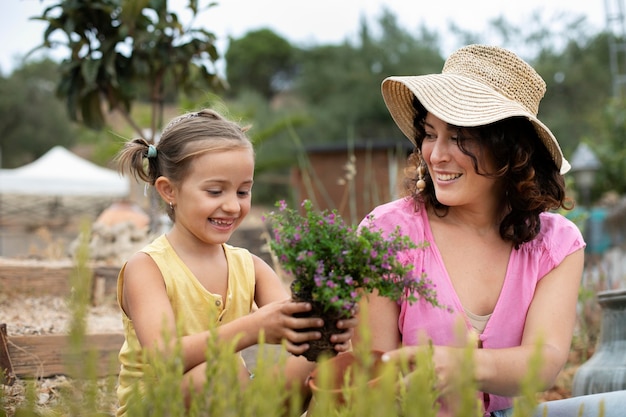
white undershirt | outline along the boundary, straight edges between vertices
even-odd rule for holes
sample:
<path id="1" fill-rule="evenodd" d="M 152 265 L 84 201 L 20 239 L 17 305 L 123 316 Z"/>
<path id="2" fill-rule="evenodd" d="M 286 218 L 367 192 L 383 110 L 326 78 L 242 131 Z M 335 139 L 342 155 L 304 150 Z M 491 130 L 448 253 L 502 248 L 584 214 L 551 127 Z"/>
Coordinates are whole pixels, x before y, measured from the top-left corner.
<path id="1" fill-rule="evenodd" d="M 464 309 L 465 312 L 473 328 L 480 334 L 483 332 L 492 314 L 484 315 L 477 315 L 471 312 L 466 309 Z"/>

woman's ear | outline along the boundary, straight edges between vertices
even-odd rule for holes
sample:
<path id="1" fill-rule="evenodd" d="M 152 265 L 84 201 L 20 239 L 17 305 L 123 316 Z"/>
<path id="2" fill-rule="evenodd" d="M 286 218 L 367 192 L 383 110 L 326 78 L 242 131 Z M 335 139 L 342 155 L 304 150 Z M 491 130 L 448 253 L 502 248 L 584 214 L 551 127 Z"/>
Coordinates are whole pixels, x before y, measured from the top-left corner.
<path id="1" fill-rule="evenodd" d="M 161 176 L 156 179 L 154 186 L 157 191 L 166 204 L 176 204 L 176 188 L 172 182 L 168 178 Z"/>

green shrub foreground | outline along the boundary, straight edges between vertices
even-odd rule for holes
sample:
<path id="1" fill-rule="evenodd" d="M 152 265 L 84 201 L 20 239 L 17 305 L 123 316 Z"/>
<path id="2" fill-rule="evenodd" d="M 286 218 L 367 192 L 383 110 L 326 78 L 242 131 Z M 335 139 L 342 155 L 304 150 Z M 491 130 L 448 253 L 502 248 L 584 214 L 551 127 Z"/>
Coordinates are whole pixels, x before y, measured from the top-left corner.
<path id="1" fill-rule="evenodd" d="M 226 417 L 297 417 L 302 416 L 304 399 L 294 390 L 285 389 L 285 378 L 278 372 L 287 355 L 283 346 L 277 356 L 276 347 L 260 343 L 253 372 L 255 376 L 244 386 L 239 382 L 237 368 L 241 357 L 233 352 L 233 343 L 218 342 L 215 338 L 207 344 L 207 357 L 211 358 L 207 369 L 208 379 L 203 392 L 192 399 L 190 409 L 186 411 L 179 387 L 182 375 L 182 362 L 174 356 L 153 361 L 150 383 L 146 383 L 143 399 L 132 402 L 128 415 L 134 417 L 212 416 Z M 374 388 L 367 383 L 373 361 L 368 352 L 367 332 L 362 328 L 365 340 L 355 352 L 362 365 L 356 367 L 343 389 L 344 402 L 329 393 L 317 393 L 310 404 L 309 417 L 393 417 L 436 417 L 438 409 L 434 370 L 428 348 L 421 351 L 415 359 L 417 366 L 407 384 L 401 376 L 407 365 L 394 366 L 388 363 L 383 364 L 379 379 Z M 114 374 L 117 367 L 116 358 L 99 358 L 94 352 L 85 356 L 82 349 L 86 326 L 85 320 L 91 286 L 87 252 L 83 250 L 78 253 L 72 281 L 72 295 L 69 301 L 74 317 L 70 328 L 71 344 L 68 360 L 72 383 L 58 393 L 57 401 L 43 408 L 38 405 L 35 381 L 29 383 L 25 400 L 15 411 L 14 417 L 43 417 L 70 416 L 93 417 L 112 416 L 110 405 L 114 401 L 116 376 L 100 379 L 95 376 L 98 361 L 109 361 Z M 458 373 L 458 410 L 454 417 L 482 417 L 473 377 L 472 346 L 463 351 L 464 359 Z M 522 386 L 522 394 L 515 402 L 514 417 L 531 417 L 537 404 L 537 375 L 542 363 L 537 359 L 533 363 Z M 322 389 L 329 386 L 331 369 L 326 359 L 321 359 L 317 383 Z M 0 417 L 12 417 L 5 409 L 4 390 L 0 390 Z"/>
<path id="2" fill-rule="evenodd" d="M 194 397 L 187 413 L 179 387 L 182 373 L 180 360 L 164 358 L 154 363 L 151 383 L 146 385 L 142 400 L 132 402 L 127 415 L 135 417 L 214 416 L 227 417 L 300 417 L 303 413 L 303 398 L 294 390 L 286 390 L 284 378 L 274 370 L 283 363 L 286 356 L 283 348 L 278 358 L 273 347 L 261 343 L 256 357 L 255 376 L 244 388 L 237 378 L 238 357 L 229 344 L 210 342 L 206 354 L 213 359 L 207 369 L 209 377 L 203 393 Z M 375 388 L 367 384 L 373 360 L 364 352 L 354 352 L 363 364 L 356 367 L 343 389 L 344 402 L 327 392 L 320 392 L 311 400 L 309 417 L 368 417 L 393 417 L 436 417 L 438 409 L 436 401 L 435 376 L 428 350 L 424 350 L 415 360 L 418 365 L 408 384 L 399 382 L 398 367 L 384 364 Z M 25 402 L 15 411 L 15 417 L 34 417 L 71 416 L 98 417 L 111 415 L 111 410 L 103 410 L 100 405 L 106 403 L 103 397 L 115 398 L 115 377 L 110 377 L 104 384 L 94 376 L 96 355 L 83 359 L 71 386 L 59 392 L 56 404 L 43 408 L 38 406 L 34 383 L 29 386 Z M 459 409 L 455 417 L 482 417 L 471 369 L 471 360 L 466 360 L 459 372 Z M 531 377 L 525 383 L 524 395 L 516 401 L 515 417 L 530 417 L 537 403 Z M 324 358 L 320 363 L 318 384 L 322 389 L 329 386 L 332 370 Z M 467 349 L 466 357 L 471 358 L 471 349 Z M 8 415 L 0 411 L 0 416 Z"/>

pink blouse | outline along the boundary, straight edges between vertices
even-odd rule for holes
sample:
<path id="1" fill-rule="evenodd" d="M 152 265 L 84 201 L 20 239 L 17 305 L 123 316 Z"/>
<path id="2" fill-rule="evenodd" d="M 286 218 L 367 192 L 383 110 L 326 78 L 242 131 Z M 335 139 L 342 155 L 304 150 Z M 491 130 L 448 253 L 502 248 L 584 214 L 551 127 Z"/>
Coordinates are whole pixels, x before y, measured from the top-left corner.
<path id="1" fill-rule="evenodd" d="M 400 199 L 377 207 L 370 213 L 373 217 L 373 226 L 389 233 L 399 225 L 402 233 L 409 236 L 416 243 L 428 242 L 429 246 L 398 255 L 405 261 L 412 263 L 418 273 L 424 271 L 435 287 L 439 303 L 447 308 L 434 307 L 424 300 L 413 304 L 402 303 L 398 323 L 403 345 L 417 345 L 419 334 L 425 334 L 437 345 L 455 345 L 459 324 L 463 322 L 468 330 L 472 327 L 447 273 L 444 263 L 434 240 L 426 212 L 422 206 L 416 213 L 413 200 Z M 561 215 L 550 213 L 541 213 L 541 230 L 533 241 L 522 244 L 519 249 L 511 251 L 504 283 L 492 315 L 483 332 L 479 337 L 484 348 L 506 348 L 520 345 L 526 316 L 539 280 L 562 262 L 568 255 L 585 246 L 582 236 L 576 225 Z M 512 398 L 485 394 L 485 412 L 511 408 Z M 365 219 L 360 225 L 368 224 Z"/>

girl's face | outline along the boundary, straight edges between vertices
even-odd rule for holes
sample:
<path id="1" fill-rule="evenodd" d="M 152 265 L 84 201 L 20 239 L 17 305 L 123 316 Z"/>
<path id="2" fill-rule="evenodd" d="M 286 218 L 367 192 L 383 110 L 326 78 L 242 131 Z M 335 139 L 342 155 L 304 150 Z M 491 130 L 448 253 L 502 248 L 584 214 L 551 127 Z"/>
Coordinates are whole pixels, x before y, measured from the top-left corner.
<path id="1" fill-rule="evenodd" d="M 237 149 L 218 152 L 208 152 L 199 156 L 192 161 L 189 173 L 178 188 L 175 205 L 176 215 L 176 227 L 182 227 L 201 241 L 211 244 L 218 244 L 225 243 L 250 211 L 254 169 L 254 156 L 251 149 Z"/>
<path id="2" fill-rule="evenodd" d="M 441 203 L 449 207 L 465 205 L 483 201 L 490 195 L 496 197 L 496 181 L 492 178 L 477 174 L 472 163 L 472 159 L 461 150 L 458 143 L 458 130 L 428 112 L 425 121 L 425 130 L 426 134 L 421 147 L 422 154 L 432 179 L 437 199 Z M 484 173 L 492 172 L 493 164 L 490 158 L 486 156 L 476 139 L 466 137 L 462 145 L 465 149 L 477 157 L 479 172 Z"/>

